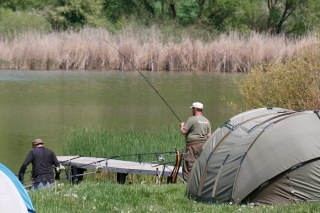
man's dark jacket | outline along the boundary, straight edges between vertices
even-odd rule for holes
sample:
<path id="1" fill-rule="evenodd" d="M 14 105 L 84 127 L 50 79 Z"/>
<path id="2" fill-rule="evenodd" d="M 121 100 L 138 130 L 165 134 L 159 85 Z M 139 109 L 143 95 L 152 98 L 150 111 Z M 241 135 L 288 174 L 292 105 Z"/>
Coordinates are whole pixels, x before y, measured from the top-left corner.
<path id="1" fill-rule="evenodd" d="M 56 167 L 59 167 L 59 162 L 54 152 L 44 147 L 37 147 L 39 148 L 35 148 L 29 152 L 20 169 L 19 174 L 19 179 L 21 180 L 25 172 L 27 166 L 31 163 L 32 163 L 32 179 L 33 183 L 39 183 L 37 182 L 47 181 L 51 183 L 54 181 L 54 176 L 52 164 Z"/>

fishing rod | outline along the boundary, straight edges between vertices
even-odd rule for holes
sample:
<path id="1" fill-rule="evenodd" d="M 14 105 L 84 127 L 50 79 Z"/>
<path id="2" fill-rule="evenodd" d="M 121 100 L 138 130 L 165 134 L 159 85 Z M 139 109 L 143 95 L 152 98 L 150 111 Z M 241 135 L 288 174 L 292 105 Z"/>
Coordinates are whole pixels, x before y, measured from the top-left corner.
<path id="1" fill-rule="evenodd" d="M 110 159 L 122 157 L 134 156 L 149 155 L 155 154 L 153 155 L 166 154 L 172 154 L 176 152 L 170 151 L 167 152 L 158 152 L 142 153 L 131 154 L 121 155 L 117 155 L 105 158 L 108 159 Z"/>
<path id="2" fill-rule="evenodd" d="M 81 156 L 77 156 L 73 158 L 63 161 L 59 162 L 60 164 L 63 163 L 76 159 L 85 156 L 83 155 L 79 155 Z M 27 173 L 31 173 L 31 172 L 46 168 L 49 168 L 47 167 L 42 168 L 44 167 L 40 168 L 34 170 L 26 171 L 23 175 Z M 14 176 L 19 176 L 20 174 L 16 175 Z"/>
<path id="3" fill-rule="evenodd" d="M 106 158 L 106 160 L 118 158 L 123 157 L 127 157 L 134 156 L 138 157 L 139 162 L 141 163 L 141 159 L 143 155 L 155 155 L 158 159 L 158 161 L 163 161 L 164 159 L 162 155 L 165 154 L 174 154 L 175 152 L 170 151 L 168 152 L 158 152 L 142 153 L 131 154 L 123 155 L 117 155 L 109 157 Z"/>
<path id="4" fill-rule="evenodd" d="M 73 158 L 63 161 L 59 162 L 61 163 L 64 163 L 78 158 L 83 157 L 84 157 L 84 155 L 80 155 L 78 156 L 77 156 Z"/>
<path id="5" fill-rule="evenodd" d="M 105 39 L 103 40 L 110 45 L 112 47 L 122 56 L 136 69 L 139 73 L 147 82 L 155 91 L 159 96 L 165 103 L 175 116 L 181 124 L 181 121 L 174 111 L 173 110 L 160 94 L 155 88 L 148 80 L 140 71 L 130 60 L 115 47 Z"/>
<path id="6" fill-rule="evenodd" d="M 106 160 L 107 159 L 103 159 L 101 160 L 96 161 L 86 164 L 82 165 L 76 168 L 82 168 L 86 166 L 99 163 Z"/>

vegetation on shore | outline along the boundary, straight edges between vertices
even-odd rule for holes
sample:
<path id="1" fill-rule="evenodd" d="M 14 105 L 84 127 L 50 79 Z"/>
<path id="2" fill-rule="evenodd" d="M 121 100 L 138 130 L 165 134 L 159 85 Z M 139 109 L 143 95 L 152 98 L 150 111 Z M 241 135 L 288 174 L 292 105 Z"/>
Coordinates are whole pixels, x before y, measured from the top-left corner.
<path id="1" fill-rule="evenodd" d="M 296 56 L 288 60 L 284 63 L 267 63 L 253 69 L 248 74 L 244 76 L 237 82 L 241 97 L 241 105 L 248 109 L 264 107 L 273 107 L 273 106 L 285 108 L 293 110 L 320 110 L 320 60 L 320 46 L 318 40 L 313 47 L 304 48 L 300 50 Z M 237 108 L 237 106 L 231 102 L 229 104 Z"/>
<path id="2" fill-rule="evenodd" d="M 157 154 L 162 154 L 166 161 L 175 161 L 175 149 L 180 150 L 185 148 L 185 144 L 184 139 L 179 131 L 179 128 L 174 126 L 169 126 L 146 131 L 142 130 L 138 131 L 130 127 L 124 127 L 120 129 L 110 128 L 105 128 L 101 126 L 86 126 L 88 127 L 71 128 L 67 136 L 63 152 L 66 155 L 83 155 L 89 157 L 111 158 L 115 159 L 149 163 L 158 161 Z"/>
<path id="3" fill-rule="evenodd" d="M 147 0 L 142 1 L 134 0 L 45 0 L 1 0 L 0 6 L 0 69 L 27 70 L 56 70 L 60 69 L 75 70 L 132 70 L 136 67 L 141 70 L 164 71 L 249 72 L 252 67 L 266 63 L 282 63 L 291 58 L 303 47 L 313 45 L 315 38 L 313 34 L 320 30 L 320 7 L 317 0 L 259 0 L 255 1 L 249 0 L 236 1 L 230 0 L 215 0 L 201 1 L 187 0 L 183 1 Z"/>
<path id="4" fill-rule="evenodd" d="M 274 63 L 283 62 L 293 57 L 303 47 L 313 45 L 314 41 L 314 35 L 320 28 L 320 21 L 319 5 L 316 0 L 260 0 L 256 1 L 244 0 L 240 2 L 228 0 L 200 1 L 188 0 L 184 1 L 144 0 L 146 1 L 128 0 L 107 1 L 101 0 L 23 0 L 19 1 L 3 0 L 0 4 L 0 69 L 45 70 L 56 70 L 60 69 L 75 70 L 135 70 L 134 66 L 141 70 L 164 71 L 249 72 L 252 67 L 268 62 Z M 130 60 L 124 59 L 123 55 Z"/>
<path id="5" fill-rule="evenodd" d="M 115 35 L 104 29 L 94 29 L 86 28 L 77 32 L 54 32 L 47 34 L 42 34 L 38 32 L 27 32 L 12 39 L 0 38 L 0 69 L 27 70 L 56 70 L 60 69 L 73 70 L 135 70 L 135 66 L 139 70 L 162 71 L 181 71 L 230 72 L 248 72 L 255 66 L 260 66 L 264 63 L 283 63 L 287 60 L 293 58 L 303 47 L 312 47 L 316 41 L 316 36 L 312 34 L 298 38 L 289 39 L 285 36 L 275 36 L 268 34 L 252 33 L 248 35 L 233 33 L 227 35 L 223 34 L 209 41 L 205 41 L 200 38 L 193 38 L 187 34 L 174 37 L 167 36 L 160 30 L 156 28 L 142 29 L 137 29 L 129 27 Z"/>

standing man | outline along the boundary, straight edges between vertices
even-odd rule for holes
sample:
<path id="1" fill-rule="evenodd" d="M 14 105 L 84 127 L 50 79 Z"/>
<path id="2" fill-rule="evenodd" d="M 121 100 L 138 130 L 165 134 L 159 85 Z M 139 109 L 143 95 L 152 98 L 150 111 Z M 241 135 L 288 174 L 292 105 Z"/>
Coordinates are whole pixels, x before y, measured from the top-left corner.
<path id="1" fill-rule="evenodd" d="M 41 139 L 35 139 L 32 143 L 33 150 L 29 152 L 20 169 L 19 174 L 19 179 L 22 183 L 24 179 L 24 174 L 28 165 L 32 162 L 32 184 L 33 184 L 32 188 L 33 190 L 44 187 L 48 187 L 49 188 L 54 186 L 54 179 L 53 166 L 59 170 L 64 168 L 61 166 L 54 152 L 49 149 L 45 148 L 43 143 Z"/>
<path id="2" fill-rule="evenodd" d="M 194 102 L 191 107 L 193 116 L 188 119 L 186 123 L 182 122 L 180 124 L 180 130 L 183 135 L 186 135 L 186 154 L 184 158 L 183 171 L 182 170 L 183 175 L 183 179 L 187 182 L 190 173 L 194 162 L 197 158 L 200 153 L 202 147 L 206 141 L 211 135 L 211 126 L 209 121 L 202 114 L 203 108 L 203 104 L 199 102 Z"/>

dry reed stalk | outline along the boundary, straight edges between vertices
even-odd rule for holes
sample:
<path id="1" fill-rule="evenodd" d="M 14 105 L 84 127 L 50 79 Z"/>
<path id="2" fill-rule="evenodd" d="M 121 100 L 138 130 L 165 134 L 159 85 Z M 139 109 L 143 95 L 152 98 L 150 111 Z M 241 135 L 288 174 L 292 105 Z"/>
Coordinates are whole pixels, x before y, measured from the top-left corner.
<path id="1" fill-rule="evenodd" d="M 0 69 L 64 69 L 89 70 L 93 69 L 102 70 L 135 70 L 134 66 L 142 70 L 163 71 L 188 71 L 227 72 L 249 72 L 253 66 L 257 66 L 265 62 L 284 62 L 288 59 L 292 58 L 301 49 L 306 46 L 312 46 L 316 41 L 316 36 L 312 34 L 306 36 L 298 39 L 288 39 L 283 36 L 274 36 L 263 34 L 253 33 L 249 36 L 245 36 L 234 33 L 227 35 L 222 35 L 215 40 L 209 43 L 205 43 L 199 40 L 192 40 L 185 36 L 180 43 L 168 42 L 164 44 L 161 41 L 161 33 L 153 28 L 136 34 L 132 28 L 127 28 L 123 32 L 116 35 L 111 35 L 107 30 L 101 29 L 84 29 L 79 32 L 74 32 L 52 33 L 42 36 L 34 32 L 27 32 L 21 36 L 17 37 L 10 41 L 4 38 L 0 40 Z M 120 51 L 128 59 L 126 59 L 116 50 Z M 108 43 L 112 44 L 117 50 L 114 49 Z"/>

